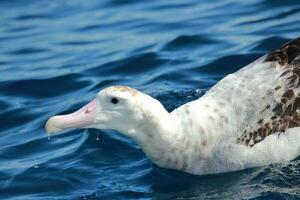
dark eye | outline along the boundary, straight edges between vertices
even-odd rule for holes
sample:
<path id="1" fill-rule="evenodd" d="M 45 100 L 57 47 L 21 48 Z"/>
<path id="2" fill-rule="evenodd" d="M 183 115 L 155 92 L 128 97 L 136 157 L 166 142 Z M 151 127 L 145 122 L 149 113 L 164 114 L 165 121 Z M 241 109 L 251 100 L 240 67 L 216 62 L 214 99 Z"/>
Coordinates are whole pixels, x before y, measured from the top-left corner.
<path id="1" fill-rule="evenodd" d="M 115 97 L 114 97 L 112 98 L 111 99 L 111 103 L 116 104 L 120 101 Z"/>

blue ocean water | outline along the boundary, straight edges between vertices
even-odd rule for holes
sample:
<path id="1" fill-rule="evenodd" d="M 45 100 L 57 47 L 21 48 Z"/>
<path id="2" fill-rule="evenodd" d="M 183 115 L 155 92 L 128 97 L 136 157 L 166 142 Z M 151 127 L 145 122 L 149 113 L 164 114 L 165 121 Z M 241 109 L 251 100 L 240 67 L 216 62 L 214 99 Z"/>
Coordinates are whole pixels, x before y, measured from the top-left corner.
<path id="1" fill-rule="evenodd" d="M 142 1 L 134 0 L 63 0 L 0 0 L 0 199 L 19 200 L 54 199 L 58 200 L 73 199 L 300 199 L 300 159 L 285 163 L 219 175 L 197 176 L 159 168 L 153 165 L 134 142 L 114 132 L 106 132 L 95 130 L 71 130 L 48 139 L 43 127 L 48 117 L 56 114 L 67 113 L 78 109 L 92 99 L 96 92 L 107 86 L 119 84 L 131 86 L 158 98 L 169 111 L 184 103 L 197 98 L 224 76 L 235 71 L 293 38 L 300 36 L 300 2 L 296 0 L 262 0 L 252 1 L 224 0 L 220 1 L 198 0 L 173 1 L 163 0 Z"/>

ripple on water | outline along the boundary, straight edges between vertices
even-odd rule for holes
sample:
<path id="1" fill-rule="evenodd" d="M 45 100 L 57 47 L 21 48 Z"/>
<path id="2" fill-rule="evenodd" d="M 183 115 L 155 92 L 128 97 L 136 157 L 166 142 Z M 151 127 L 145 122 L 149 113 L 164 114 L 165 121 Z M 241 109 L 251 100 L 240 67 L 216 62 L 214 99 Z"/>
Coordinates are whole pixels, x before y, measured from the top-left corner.
<path id="1" fill-rule="evenodd" d="M 210 38 L 206 36 L 200 35 L 180 35 L 180 36 L 169 42 L 165 47 L 166 50 L 171 50 L 175 49 L 186 48 L 191 49 L 192 47 L 196 47 L 201 48 L 202 45 L 205 45 L 217 43 L 217 41 Z"/>
<path id="2" fill-rule="evenodd" d="M 1 85 L 0 84 L 0 89 L 2 94 L 8 96 L 20 96 L 30 98 L 43 98 L 56 97 L 79 89 L 89 85 L 89 81 L 80 81 L 80 74 L 69 74 L 51 78 L 37 80 L 37 79 L 28 80 L 8 81 Z"/>
<path id="3" fill-rule="evenodd" d="M 147 53 L 142 53 L 144 54 L 134 56 L 129 58 L 123 59 L 105 64 L 92 69 L 87 71 L 89 73 L 93 75 L 93 76 L 97 75 L 99 76 L 104 74 L 123 75 L 129 75 L 134 76 L 135 74 L 148 73 L 152 71 L 155 71 L 155 69 L 159 69 L 159 67 L 169 61 L 167 60 L 159 57 L 159 55 L 153 52 L 149 52 Z M 122 70 L 125 69 L 127 70 Z"/>

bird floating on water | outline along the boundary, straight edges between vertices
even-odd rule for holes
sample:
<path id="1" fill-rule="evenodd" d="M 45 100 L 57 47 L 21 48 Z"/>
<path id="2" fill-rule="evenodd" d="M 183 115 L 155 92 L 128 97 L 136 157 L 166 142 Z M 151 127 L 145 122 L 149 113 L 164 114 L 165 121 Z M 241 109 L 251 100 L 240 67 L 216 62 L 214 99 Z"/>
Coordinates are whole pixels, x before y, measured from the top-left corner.
<path id="1" fill-rule="evenodd" d="M 163 168 L 169 168 L 199 175 L 220 173 L 233 171 L 270 164 L 290 161 L 300 155 L 300 38 L 297 38 L 273 52 L 266 55 L 236 72 L 225 77 L 200 98 L 196 100 L 183 105 L 169 113 L 159 101 L 141 92 L 126 86 L 113 86 L 101 90 L 91 102 L 79 110 L 71 114 L 51 117 L 46 124 L 47 133 L 57 132 L 69 128 L 92 128 L 117 131 L 130 138 L 140 145 L 146 155 L 157 165 Z"/>

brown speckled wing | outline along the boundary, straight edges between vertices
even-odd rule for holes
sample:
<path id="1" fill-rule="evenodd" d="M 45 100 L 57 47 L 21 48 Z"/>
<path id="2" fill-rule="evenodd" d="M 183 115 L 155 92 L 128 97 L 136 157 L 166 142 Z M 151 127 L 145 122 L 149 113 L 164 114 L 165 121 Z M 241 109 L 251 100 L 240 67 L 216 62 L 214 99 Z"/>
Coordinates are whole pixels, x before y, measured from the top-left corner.
<path id="1" fill-rule="evenodd" d="M 249 130 L 246 128 L 241 136 L 237 140 L 237 142 L 251 147 L 262 141 L 271 134 L 284 134 L 287 129 L 300 126 L 300 80 L 300 37 L 284 45 L 277 50 L 266 55 L 261 61 L 263 63 L 268 63 L 269 67 L 280 72 L 279 78 L 275 77 L 276 81 L 272 92 L 279 96 L 279 99 L 266 105 L 263 110 L 260 111 L 261 113 L 268 112 L 268 116 L 262 114 L 263 118 L 257 120 L 257 125 L 255 129 Z M 274 77 L 265 77 L 269 79 Z"/>

